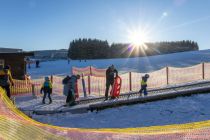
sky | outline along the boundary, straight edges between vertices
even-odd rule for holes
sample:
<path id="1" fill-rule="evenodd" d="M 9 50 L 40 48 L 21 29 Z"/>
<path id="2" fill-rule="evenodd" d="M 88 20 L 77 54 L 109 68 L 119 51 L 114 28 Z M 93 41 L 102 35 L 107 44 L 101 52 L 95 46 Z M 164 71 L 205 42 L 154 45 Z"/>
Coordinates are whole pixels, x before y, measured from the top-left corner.
<path id="1" fill-rule="evenodd" d="M 94 38 L 102 40 L 106 40 L 110 43 L 130 43 L 135 35 L 141 40 L 147 42 L 173 41 L 188 40 L 192 40 L 197 42 L 201 50 L 208 49 L 210 45 L 210 0 L 0 0 L 0 47 L 15 48 L 20 48 L 26 51 L 37 50 L 60 49 L 68 49 L 70 42 L 75 39 L 82 38 Z"/>

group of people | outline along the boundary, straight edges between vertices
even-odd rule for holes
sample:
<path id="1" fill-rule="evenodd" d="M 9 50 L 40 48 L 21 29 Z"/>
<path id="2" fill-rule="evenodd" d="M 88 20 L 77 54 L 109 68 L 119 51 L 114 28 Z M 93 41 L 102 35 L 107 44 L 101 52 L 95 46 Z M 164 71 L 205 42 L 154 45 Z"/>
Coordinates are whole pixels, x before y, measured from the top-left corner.
<path id="1" fill-rule="evenodd" d="M 80 79 L 80 75 L 74 75 L 70 76 L 66 76 L 62 81 L 62 82 L 64 86 L 63 90 L 63 94 L 68 98 L 66 98 L 66 102 L 65 106 L 71 106 L 75 105 L 75 98 L 76 88 L 77 80 Z M 50 79 L 48 78 L 50 77 L 45 77 L 45 79 L 44 83 L 43 83 L 41 88 L 40 93 L 43 93 L 44 91 L 44 95 L 43 98 L 42 103 L 45 104 L 45 99 L 47 95 L 49 99 L 49 104 L 53 103 L 52 102 L 51 94 L 52 92 L 52 83 Z"/>
<path id="2" fill-rule="evenodd" d="M 66 101 L 66 105 L 74 105 L 75 103 L 76 84 L 78 79 L 80 79 L 80 75 L 73 75 L 71 76 L 67 76 L 63 79 L 64 89 L 64 95 L 66 95 L 67 96 Z M 4 89 L 9 99 L 10 97 L 11 99 L 11 94 L 10 90 L 11 86 L 14 86 L 14 83 L 11 72 L 11 69 L 9 65 L 7 65 L 2 68 L 0 68 L 0 87 Z M 47 95 L 49 99 L 49 104 L 53 103 L 52 102 L 51 94 L 52 92 L 52 83 L 49 77 L 45 77 L 45 78 L 40 90 L 40 93 L 44 93 L 42 101 L 43 104 L 45 104 L 45 101 Z M 28 74 L 27 77 L 28 79 Z"/>
<path id="3" fill-rule="evenodd" d="M 63 91 L 63 93 L 66 97 L 66 106 L 70 106 L 75 105 L 75 94 L 77 89 L 76 88 L 77 80 L 80 79 L 80 75 L 73 75 L 71 76 L 67 76 L 64 78 L 62 82 L 64 86 Z M 11 97 L 10 92 L 10 87 L 15 85 L 14 84 L 13 79 L 11 73 L 10 66 L 6 65 L 3 69 L 0 69 L 0 88 L 1 86 L 4 90 L 5 88 L 6 93 L 9 98 Z M 109 95 L 108 94 L 110 86 L 114 87 L 113 86 L 115 77 L 118 76 L 118 71 L 115 69 L 114 65 L 111 65 L 106 71 L 106 83 L 105 96 L 105 100 L 108 100 Z M 51 94 L 52 92 L 52 83 L 49 77 L 45 77 L 44 83 L 42 85 L 40 92 L 41 94 L 43 91 L 44 95 L 43 98 L 42 103 L 45 104 L 45 100 L 46 96 L 48 96 L 50 105 L 52 102 Z M 143 92 L 146 97 L 147 95 L 147 81 L 150 75 L 146 74 L 142 77 L 141 84 L 141 89 L 138 91 L 141 97 Z"/>

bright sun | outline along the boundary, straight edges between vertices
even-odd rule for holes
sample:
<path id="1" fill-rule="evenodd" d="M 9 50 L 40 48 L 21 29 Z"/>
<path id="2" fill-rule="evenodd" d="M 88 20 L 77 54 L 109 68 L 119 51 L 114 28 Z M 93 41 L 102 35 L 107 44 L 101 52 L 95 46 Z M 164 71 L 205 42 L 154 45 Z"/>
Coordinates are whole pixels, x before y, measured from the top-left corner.
<path id="1" fill-rule="evenodd" d="M 146 46 L 145 43 L 146 39 L 147 41 L 146 34 L 143 32 L 133 31 L 129 33 L 129 39 L 133 46 L 134 45 L 136 47 L 145 47 L 143 48 L 148 49 L 144 46 Z"/>

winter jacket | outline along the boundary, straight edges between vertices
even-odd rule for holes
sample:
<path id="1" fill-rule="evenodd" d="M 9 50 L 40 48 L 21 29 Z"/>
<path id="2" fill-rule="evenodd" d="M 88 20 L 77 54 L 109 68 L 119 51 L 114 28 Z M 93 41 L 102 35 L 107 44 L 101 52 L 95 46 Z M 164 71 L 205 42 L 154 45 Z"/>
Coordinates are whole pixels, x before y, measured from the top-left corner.
<path id="1" fill-rule="evenodd" d="M 145 76 L 142 77 L 141 86 L 147 86 L 147 81 L 148 77 L 147 79 Z"/>
<path id="2" fill-rule="evenodd" d="M 76 93 L 76 89 L 77 77 L 74 75 L 73 75 L 70 77 L 68 76 L 63 79 L 64 88 L 63 89 L 63 94 L 66 96 L 68 96 L 69 90 L 73 91 L 72 92 L 72 94 Z"/>
<path id="3" fill-rule="evenodd" d="M 41 91 L 41 94 L 43 90 L 44 92 L 45 93 L 52 93 L 52 85 L 51 81 L 45 81 L 42 86 L 41 89 L 40 93 Z"/>
<path id="4" fill-rule="evenodd" d="M 109 67 L 106 71 L 106 81 L 108 82 L 112 82 L 110 83 L 114 82 L 114 74 L 115 72 L 117 76 L 118 75 L 118 71 L 115 69 L 113 70 Z"/>
<path id="5" fill-rule="evenodd" d="M 14 83 L 13 80 L 10 70 L 0 70 L 0 86 L 9 86 Z"/>

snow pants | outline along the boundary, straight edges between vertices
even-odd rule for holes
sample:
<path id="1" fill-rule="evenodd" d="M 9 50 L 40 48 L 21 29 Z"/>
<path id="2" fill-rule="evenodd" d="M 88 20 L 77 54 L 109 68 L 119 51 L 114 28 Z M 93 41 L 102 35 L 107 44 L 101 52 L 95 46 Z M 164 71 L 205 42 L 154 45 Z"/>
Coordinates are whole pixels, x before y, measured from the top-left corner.
<path id="1" fill-rule="evenodd" d="M 113 86 L 114 82 L 115 81 L 107 81 L 106 84 L 105 97 L 106 100 L 108 100 L 108 94 L 110 85 Z"/>
<path id="2" fill-rule="evenodd" d="M 142 85 L 140 90 L 139 91 L 139 92 L 141 96 L 143 91 L 145 96 L 147 96 L 148 92 L 147 94 L 147 85 Z"/>

